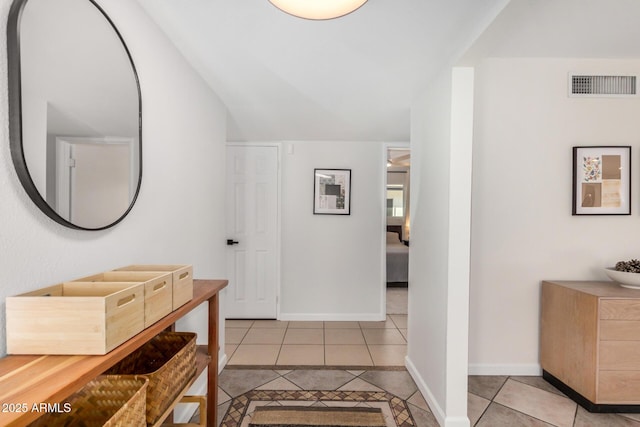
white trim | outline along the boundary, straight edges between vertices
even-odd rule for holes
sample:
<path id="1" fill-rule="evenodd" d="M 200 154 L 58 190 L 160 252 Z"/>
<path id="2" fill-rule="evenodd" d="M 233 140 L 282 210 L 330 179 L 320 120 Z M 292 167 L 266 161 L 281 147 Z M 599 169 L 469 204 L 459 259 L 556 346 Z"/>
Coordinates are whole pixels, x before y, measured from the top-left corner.
<path id="1" fill-rule="evenodd" d="M 71 143 L 67 142 L 67 141 L 56 138 L 55 145 L 56 158 L 55 205 L 56 212 L 64 219 L 68 221 L 70 220 L 70 199 L 71 171 L 67 163 L 71 158 Z"/>
<path id="2" fill-rule="evenodd" d="M 223 353 L 218 362 L 218 373 L 221 373 L 228 361 L 228 357 L 227 357 L 226 353 Z M 225 345 L 221 346 L 220 351 L 224 351 L 224 346 Z"/>
<path id="3" fill-rule="evenodd" d="M 542 376 L 542 369 L 540 364 L 469 364 L 469 375 L 486 375 L 519 376 Z"/>
<path id="4" fill-rule="evenodd" d="M 174 411 L 174 420 L 177 422 L 186 424 L 194 415 L 197 409 L 196 404 L 188 403 L 190 404 L 181 404 L 177 406 Z M 207 368 L 206 368 L 197 379 L 186 395 L 198 395 L 202 396 L 207 395 Z M 228 359 L 226 353 L 222 353 L 218 362 L 218 373 L 221 373 L 227 363 Z M 224 352 L 224 346 L 221 346 L 220 351 Z"/>
<path id="5" fill-rule="evenodd" d="M 445 412 L 441 407 L 428 386 L 411 360 L 409 356 L 405 356 L 405 365 L 408 372 L 414 381 L 440 426 L 444 426 L 446 417 Z"/>
<path id="6" fill-rule="evenodd" d="M 130 166 L 129 181 L 129 203 L 133 198 L 137 189 L 140 176 L 140 172 L 137 168 L 138 162 L 136 162 L 136 142 L 135 138 L 110 136 L 100 137 L 68 137 L 55 137 L 56 178 L 55 189 L 56 193 L 55 208 L 56 212 L 63 218 L 68 221 L 72 221 L 71 214 L 71 187 L 73 180 L 73 172 L 67 163 L 69 159 L 72 159 L 74 145 L 81 144 L 124 145 L 128 145 L 129 149 Z"/>
<path id="7" fill-rule="evenodd" d="M 386 318 L 386 314 L 374 313 L 360 313 L 362 314 L 354 313 L 280 313 L 278 320 L 287 321 L 384 321 Z"/>
<path id="8" fill-rule="evenodd" d="M 470 67 L 453 67 L 451 73 L 451 95 L 449 189 L 448 270 L 447 304 L 445 384 L 446 426 L 469 427 L 467 393 L 468 389 L 469 309 L 469 300 L 471 249 L 471 218 L 472 168 L 474 94 L 474 69 Z"/>
<path id="9" fill-rule="evenodd" d="M 447 417 L 444 424 L 445 427 L 470 427 L 470 421 L 468 417 L 462 416 L 458 416 L 460 417 Z"/>
<path id="10" fill-rule="evenodd" d="M 174 421 L 177 423 L 184 424 L 188 423 L 195 413 L 198 407 L 197 403 L 179 403 L 174 409 Z M 207 369 L 205 368 L 201 375 L 196 379 L 194 383 L 189 389 L 186 395 L 191 396 L 203 396 L 207 395 Z"/>

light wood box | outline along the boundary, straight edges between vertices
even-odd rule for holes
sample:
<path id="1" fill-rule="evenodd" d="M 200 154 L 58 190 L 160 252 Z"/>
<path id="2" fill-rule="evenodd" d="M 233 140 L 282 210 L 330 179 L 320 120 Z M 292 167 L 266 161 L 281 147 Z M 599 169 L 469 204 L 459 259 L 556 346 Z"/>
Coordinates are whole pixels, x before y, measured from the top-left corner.
<path id="1" fill-rule="evenodd" d="M 144 329 L 144 288 L 142 284 L 125 282 L 109 283 L 66 282 L 60 284 L 19 295 L 6 298 L 7 353 L 14 354 L 104 355 Z"/>
<path id="2" fill-rule="evenodd" d="M 541 340 L 541 365 L 544 372 L 550 374 L 584 399 L 583 403 L 596 412 L 611 412 L 607 408 L 613 405 L 640 405 L 640 291 L 624 288 L 613 282 L 553 281 L 543 281 L 542 286 Z M 629 407 L 623 409 L 630 411 Z"/>
<path id="3" fill-rule="evenodd" d="M 105 272 L 75 280 L 72 282 L 139 282 L 143 284 L 144 288 L 144 328 L 148 327 L 173 311 L 173 281 L 172 274 L 168 272 L 119 271 L 113 271 L 109 272 Z"/>
<path id="4" fill-rule="evenodd" d="M 173 299 L 172 308 L 175 310 L 189 301 L 193 298 L 193 269 L 192 265 L 132 265 L 116 269 L 115 271 L 127 271 L 150 272 L 169 272 L 172 274 L 173 282 L 172 286 L 173 290 Z"/>

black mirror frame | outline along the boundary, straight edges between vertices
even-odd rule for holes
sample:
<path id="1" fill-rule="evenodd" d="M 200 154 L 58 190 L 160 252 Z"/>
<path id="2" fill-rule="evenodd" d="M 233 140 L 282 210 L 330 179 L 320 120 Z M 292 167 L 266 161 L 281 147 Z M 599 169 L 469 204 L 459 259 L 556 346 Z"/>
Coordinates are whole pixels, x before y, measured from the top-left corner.
<path id="1" fill-rule="evenodd" d="M 10 148 L 12 160 L 20 181 L 28 195 L 38 208 L 50 218 L 60 224 L 73 229 L 92 231 L 103 230 L 114 226 L 123 220 L 132 209 L 138 197 L 142 181 L 142 98 L 139 80 L 136 68 L 127 45 L 111 19 L 94 0 L 88 0 L 103 16 L 108 22 L 122 44 L 131 65 L 138 93 L 138 105 L 139 171 L 136 191 L 126 211 L 115 221 L 102 227 L 92 228 L 81 227 L 63 218 L 46 202 L 35 185 L 31 177 L 24 154 L 22 132 L 22 105 L 21 82 L 20 45 L 20 21 L 23 9 L 29 0 L 14 0 L 9 11 L 7 26 L 8 83 L 9 119 L 9 126 Z"/>

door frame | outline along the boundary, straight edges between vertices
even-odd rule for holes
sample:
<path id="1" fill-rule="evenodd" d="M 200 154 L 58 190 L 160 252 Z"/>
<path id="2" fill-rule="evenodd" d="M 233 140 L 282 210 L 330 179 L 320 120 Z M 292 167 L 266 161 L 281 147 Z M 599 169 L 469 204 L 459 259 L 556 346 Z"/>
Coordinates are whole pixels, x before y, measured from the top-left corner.
<path id="1" fill-rule="evenodd" d="M 138 174 L 135 173 L 137 162 L 135 152 L 135 138 L 125 137 L 65 137 L 55 136 L 55 210 L 65 220 L 70 221 L 70 213 L 71 191 L 70 187 L 72 178 L 72 172 L 67 163 L 71 156 L 72 147 L 76 145 L 127 145 L 129 148 L 130 159 L 129 160 L 130 165 L 129 188 L 129 202 L 134 197 L 137 189 Z"/>
<path id="2" fill-rule="evenodd" d="M 381 262 L 381 312 L 386 318 L 386 292 L 387 288 L 386 283 L 387 274 L 386 263 L 386 235 L 387 213 L 386 199 L 387 195 L 387 167 L 388 153 L 389 149 L 410 149 L 410 142 L 388 142 L 382 144 L 382 151 L 381 166 L 383 171 L 382 174 L 382 180 L 381 199 L 382 223 L 380 228 L 381 232 L 382 257 Z"/>
<path id="3" fill-rule="evenodd" d="M 277 151 L 277 182 L 276 187 L 277 195 L 276 230 L 276 247 L 275 251 L 276 263 L 276 319 L 280 321 L 281 315 L 281 304 L 280 300 L 281 290 L 281 235 L 282 232 L 281 217 L 282 184 L 281 179 L 283 144 L 278 142 L 227 142 L 225 147 L 275 147 Z M 225 233 L 227 232 L 225 228 Z M 226 288 L 224 292 L 226 293 Z M 225 202 L 226 204 L 226 195 Z"/>

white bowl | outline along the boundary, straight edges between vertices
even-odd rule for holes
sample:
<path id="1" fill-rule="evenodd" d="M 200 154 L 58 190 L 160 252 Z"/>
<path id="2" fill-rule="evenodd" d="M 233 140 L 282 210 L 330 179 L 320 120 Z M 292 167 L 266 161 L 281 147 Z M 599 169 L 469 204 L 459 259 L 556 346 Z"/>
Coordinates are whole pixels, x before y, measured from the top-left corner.
<path id="1" fill-rule="evenodd" d="M 618 283 L 623 287 L 635 289 L 640 289 L 640 273 L 636 273 L 628 272 L 618 271 L 611 267 L 605 268 L 606 275 L 612 280 Z"/>

